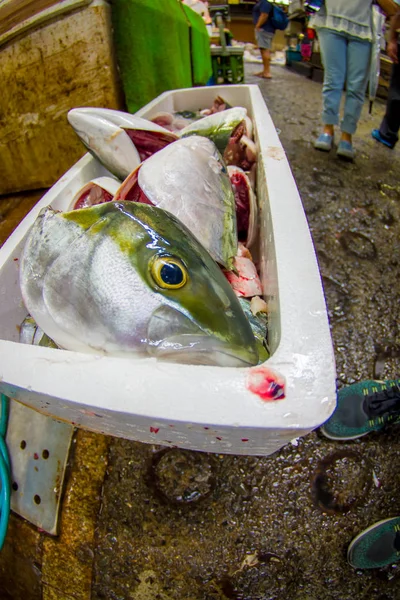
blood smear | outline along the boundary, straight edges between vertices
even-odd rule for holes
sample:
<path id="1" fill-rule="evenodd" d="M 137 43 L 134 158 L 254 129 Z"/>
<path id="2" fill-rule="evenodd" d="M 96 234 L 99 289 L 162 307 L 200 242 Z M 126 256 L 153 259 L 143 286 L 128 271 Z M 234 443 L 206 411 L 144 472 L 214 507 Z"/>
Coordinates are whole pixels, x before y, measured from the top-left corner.
<path id="1" fill-rule="evenodd" d="M 285 398 L 285 380 L 283 376 L 265 367 L 256 367 L 250 370 L 247 381 L 247 389 L 256 394 L 265 401 L 271 401 L 280 400 Z"/>

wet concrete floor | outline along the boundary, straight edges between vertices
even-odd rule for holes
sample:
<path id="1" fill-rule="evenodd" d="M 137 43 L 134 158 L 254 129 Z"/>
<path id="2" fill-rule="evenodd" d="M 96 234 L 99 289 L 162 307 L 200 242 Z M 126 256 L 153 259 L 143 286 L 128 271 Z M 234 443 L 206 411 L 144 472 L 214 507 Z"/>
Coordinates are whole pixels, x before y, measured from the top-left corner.
<path id="1" fill-rule="evenodd" d="M 334 443 L 313 432 L 266 458 L 213 455 L 161 448 L 79 431 L 75 439 L 62 510 L 60 536 L 53 539 L 12 514 L 7 542 L 0 556 L 0 598 L 18 600 L 226 600 L 394 600 L 400 597 L 400 565 L 369 571 L 356 571 L 346 563 L 346 549 L 352 538 L 375 521 L 399 515 L 400 476 L 399 426 L 380 433 L 374 433 L 350 443 Z M 247 83 L 259 83 L 289 159 L 304 204 L 321 269 L 330 318 L 337 365 L 338 386 L 373 377 L 392 378 L 400 376 L 400 341 L 399 330 L 400 150 L 386 150 L 370 138 L 370 130 L 378 125 L 385 105 L 377 101 L 372 118 L 364 110 L 355 142 L 357 158 L 354 164 L 343 162 L 334 155 L 316 152 L 311 143 L 318 131 L 322 86 L 282 67 L 273 67 L 273 81 L 264 81 L 252 76 L 259 66 L 247 65 Z M 13 210 L 0 199 L 4 222 L 3 240 L 36 199 L 31 196 L 19 199 L 19 207 Z M 325 459 L 329 459 L 328 476 L 334 502 L 324 507 L 313 480 Z"/>

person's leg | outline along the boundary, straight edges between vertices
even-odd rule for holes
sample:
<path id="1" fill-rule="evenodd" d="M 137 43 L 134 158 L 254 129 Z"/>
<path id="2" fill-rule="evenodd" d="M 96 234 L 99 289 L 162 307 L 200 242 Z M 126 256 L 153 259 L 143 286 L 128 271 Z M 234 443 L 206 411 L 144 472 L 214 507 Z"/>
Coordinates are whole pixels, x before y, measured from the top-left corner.
<path id="1" fill-rule="evenodd" d="M 384 141 L 388 142 L 389 147 L 394 147 L 398 140 L 398 134 L 400 127 L 400 64 L 393 64 L 389 91 L 386 108 L 386 112 L 379 129 L 379 133 Z M 400 56 L 400 47 L 398 55 Z"/>
<path id="2" fill-rule="evenodd" d="M 272 41 L 273 35 L 267 32 L 261 31 L 256 32 L 256 37 L 257 41 L 260 51 L 263 64 L 263 69 L 260 73 L 256 73 L 256 75 L 267 79 L 271 79 L 270 64 L 270 50 L 272 45 Z"/>
<path id="3" fill-rule="evenodd" d="M 271 78 L 270 67 L 270 50 L 265 48 L 260 50 L 263 63 L 263 70 L 260 75 L 261 76 L 265 78 Z"/>
<path id="4" fill-rule="evenodd" d="M 346 92 L 344 110 L 344 116 L 341 125 L 342 139 L 351 142 L 353 133 L 355 133 L 365 99 L 365 94 L 369 76 L 369 69 L 371 50 L 371 42 L 351 37 L 349 36 L 347 50 L 347 65 Z"/>
<path id="5" fill-rule="evenodd" d="M 345 37 L 331 30 L 323 28 L 318 30 L 318 34 L 324 71 L 324 79 L 322 93 L 323 104 L 322 121 L 324 126 L 323 133 L 314 144 L 317 149 L 328 150 L 331 148 L 334 129 L 334 125 L 339 124 L 339 116 L 340 104 L 346 73 L 346 52 L 347 42 Z"/>

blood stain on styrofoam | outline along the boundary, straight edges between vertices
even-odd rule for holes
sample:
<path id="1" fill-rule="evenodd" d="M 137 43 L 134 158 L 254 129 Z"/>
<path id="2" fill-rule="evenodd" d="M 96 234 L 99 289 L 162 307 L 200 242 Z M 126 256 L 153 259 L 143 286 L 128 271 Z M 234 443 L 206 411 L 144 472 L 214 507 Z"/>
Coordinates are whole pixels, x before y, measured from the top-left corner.
<path id="1" fill-rule="evenodd" d="M 262 400 L 267 401 L 281 400 L 285 398 L 285 380 L 283 376 L 266 367 L 260 366 L 262 367 L 255 367 L 249 370 L 249 372 L 246 384 L 247 389 L 253 393 L 258 395 Z"/>

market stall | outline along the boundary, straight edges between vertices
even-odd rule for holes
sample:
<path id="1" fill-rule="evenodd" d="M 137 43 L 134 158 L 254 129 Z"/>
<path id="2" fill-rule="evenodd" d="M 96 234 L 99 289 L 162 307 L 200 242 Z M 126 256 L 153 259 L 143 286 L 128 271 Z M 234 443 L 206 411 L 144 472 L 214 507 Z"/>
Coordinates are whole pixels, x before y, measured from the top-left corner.
<path id="1" fill-rule="evenodd" d="M 255 43 L 254 32 L 254 27 L 252 17 L 252 11 L 257 0 L 249 1 L 229 0 L 230 12 L 231 14 L 230 29 L 235 39 L 242 42 Z M 274 35 L 272 49 L 272 51 L 279 51 L 284 49 L 286 45 L 285 35 L 283 31 L 277 30 Z M 288 0 L 278 0 L 280 1 L 271 0 L 271 2 L 276 4 L 286 11 L 288 4 Z"/>
<path id="2" fill-rule="evenodd" d="M 210 3 L 210 16 L 212 22 L 210 32 L 210 37 L 212 61 L 212 84 L 229 84 L 244 83 L 244 67 L 243 62 L 244 48 L 239 45 L 232 45 L 233 35 L 229 28 L 231 21 L 230 8 L 227 3 L 221 4 Z"/>

